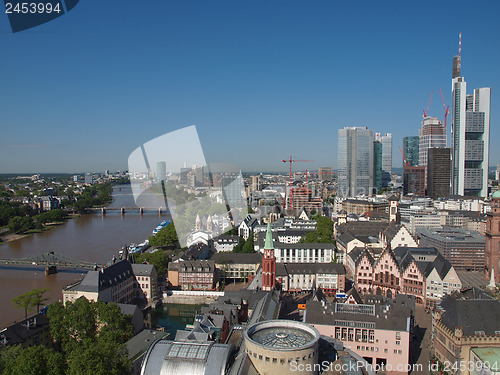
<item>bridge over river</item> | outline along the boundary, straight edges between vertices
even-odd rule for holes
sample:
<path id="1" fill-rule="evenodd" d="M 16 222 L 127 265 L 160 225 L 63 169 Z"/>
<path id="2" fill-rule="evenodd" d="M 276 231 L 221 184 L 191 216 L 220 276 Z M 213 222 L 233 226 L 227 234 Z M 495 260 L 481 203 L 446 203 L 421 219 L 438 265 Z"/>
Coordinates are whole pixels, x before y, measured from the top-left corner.
<path id="1" fill-rule="evenodd" d="M 58 255 L 51 251 L 51 252 L 29 257 L 18 258 L 0 259 L 0 266 L 14 267 L 18 266 L 39 268 L 45 266 L 45 274 L 52 274 L 57 272 L 57 268 L 72 269 L 86 269 L 91 270 L 99 268 L 103 268 L 107 266 L 102 264 L 74 259 L 69 257 Z"/>
<path id="2" fill-rule="evenodd" d="M 126 213 L 127 212 L 137 212 L 142 215 L 143 214 L 147 211 L 153 212 L 157 212 L 159 215 L 166 214 L 170 214 L 170 210 L 169 210 L 164 207 L 102 207 L 98 208 L 92 208 L 88 210 L 94 211 L 101 212 L 102 215 L 105 215 L 107 211 L 119 211 L 122 215 Z"/>

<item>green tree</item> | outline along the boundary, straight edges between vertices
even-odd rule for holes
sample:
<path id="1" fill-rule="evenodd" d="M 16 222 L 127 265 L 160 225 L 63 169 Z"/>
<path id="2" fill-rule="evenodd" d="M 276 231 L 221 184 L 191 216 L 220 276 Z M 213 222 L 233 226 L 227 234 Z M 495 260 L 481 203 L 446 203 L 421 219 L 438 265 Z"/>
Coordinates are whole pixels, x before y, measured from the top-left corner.
<path id="1" fill-rule="evenodd" d="M 322 216 L 317 219 L 316 230 L 308 233 L 299 241 L 302 243 L 334 243 L 333 236 L 333 223 L 328 217 Z"/>
<path id="2" fill-rule="evenodd" d="M 22 230 L 23 225 L 22 218 L 19 216 L 13 216 L 15 217 L 10 218 L 8 222 L 8 226 L 9 230 L 16 233 L 20 233 Z"/>
<path id="3" fill-rule="evenodd" d="M 243 252 L 243 248 L 245 243 L 245 241 L 243 237 L 239 236 L 238 245 L 235 245 L 233 248 L 232 252 L 239 253 Z"/>
<path id="4" fill-rule="evenodd" d="M 154 265 L 156 269 L 159 276 L 163 275 L 167 272 L 169 260 L 168 255 L 165 251 L 160 249 L 152 253 L 144 253 L 139 255 L 135 257 L 135 263 L 142 263 L 146 262 Z"/>
<path id="5" fill-rule="evenodd" d="M 132 337 L 132 327 L 130 324 L 130 317 L 124 316 L 117 305 L 113 303 L 108 303 L 89 301 L 85 298 L 81 297 L 73 303 L 69 302 L 64 306 L 59 302 L 51 304 L 47 312 L 47 316 L 49 319 L 52 336 L 61 346 L 65 352 L 70 353 L 88 340 L 96 342 L 100 340 L 108 341 L 120 344 Z"/>
<path id="6" fill-rule="evenodd" d="M 49 300 L 49 298 L 44 297 L 45 292 L 46 292 L 50 289 L 48 288 L 39 289 L 41 288 L 36 288 L 29 292 L 31 295 L 31 303 L 33 307 L 37 306 L 37 311 L 39 314 L 40 310 L 40 306 Z"/>
<path id="7" fill-rule="evenodd" d="M 71 352 L 67 355 L 68 365 L 68 375 L 120 375 L 130 373 L 131 367 L 131 363 L 127 357 L 127 352 L 125 346 L 108 340 L 90 340 L 86 339 Z"/>
<path id="8" fill-rule="evenodd" d="M 66 374 L 66 362 L 63 354 L 58 352 L 53 349 L 42 346 L 37 346 L 25 348 L 18 345 L 3 349 L 0 353 L 0 375 L 62 375 Z"/>
<path id="9" fill-rule="evenodd" d="M 253 234 L 251 233 L 249 237 L 245 243 L 242 249 L 242 252 L 245 253 L 253 253 L 254 251 L 254 247 Z"/>
<path id="10" fill-rule="evenodd" d="M 27 319 L 28 311 L 29 311 L 34 307 L 33 302 L 33 296 L 32 291 L 29 291 L 16 297 L 11 300 L 15 305 L 16 308 L 20 308 L 24 309 L 25 313 L 25 319 Z"/>
<path id="11" fill-rule="evenodd" d="M 159 231 L 156 235 L 149 237 L 149 241 L 150 245 L 155 246 L 167 247 L 168 246 L 178 246 L 179 243 L 176 230 L 173 222 L 170 222 L 169 224 Z"/>

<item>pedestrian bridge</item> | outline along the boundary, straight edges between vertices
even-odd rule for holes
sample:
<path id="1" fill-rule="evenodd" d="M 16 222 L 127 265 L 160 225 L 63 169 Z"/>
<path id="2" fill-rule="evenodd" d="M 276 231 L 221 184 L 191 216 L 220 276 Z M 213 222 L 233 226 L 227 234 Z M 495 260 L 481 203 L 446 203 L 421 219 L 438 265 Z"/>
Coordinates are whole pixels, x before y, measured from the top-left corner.
<path id="1" fill-rule="evenodd" d="M 98 264 L 94 262 L 85 261 L 79 260 L 56 254 L 51 251 L 51 252 L 29 257 L 18 258 L 0 259 L 0 265 L 39 266 L 54 266 L 59 268 L 76 269 L 90 269 L 103 268 L 107 265 Z"/>

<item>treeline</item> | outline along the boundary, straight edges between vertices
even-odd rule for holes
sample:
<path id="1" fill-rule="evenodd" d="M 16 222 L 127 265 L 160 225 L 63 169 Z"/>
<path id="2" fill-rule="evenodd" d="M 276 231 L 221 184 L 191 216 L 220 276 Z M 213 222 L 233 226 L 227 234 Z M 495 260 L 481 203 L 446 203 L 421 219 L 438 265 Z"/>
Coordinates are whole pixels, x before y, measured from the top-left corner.
<path id="1" fill-rule="evenodd" d="M 112 186 L 109 182 L 104 184 L 99 184 L 86 187 L 83 191 L 82 194 L 76 197 L 76 201 L 63 202 L 66 206 L 75 209 L 76 211 L 83 212 L 88 209 L 97 206 L 101 206 L 110 203 L 112 200 Z"/>
<path id="2" fill-rule="evenodd" d="M 129 374 L 131 370 L 131 364 L 125 344 L 132 336 L 132 326 L 130 322 L 130 317 L 122 314 L 119 307 L 114 303 L 93 302 L 81 297 L 73 303 L 67 303 L 65 307 L 60 301 L 50 305 L 47 312 L 50 325 L 50 332 L 56 344 L 50 347 L 40 346 L 24 348 L 18 345 L 0 348 L 0 375 L 61 375 L 68 374 L 75 375 L 80 374 L 113 375 Z"/>
<path id="3" fill-rule="evenodd" d="M 55 222 L 62 222 L 67 218 L 67 214 L 65 210 L 61 209 L 57 209 L 37 214 L 38 211 L 33 209 L 29 205 L 16 202 L 12 202 L 0 201 L 0 227 L 7 226 L 11 232 L 22 233 L 32 230 L 41 230 L 44 224 Z"/>

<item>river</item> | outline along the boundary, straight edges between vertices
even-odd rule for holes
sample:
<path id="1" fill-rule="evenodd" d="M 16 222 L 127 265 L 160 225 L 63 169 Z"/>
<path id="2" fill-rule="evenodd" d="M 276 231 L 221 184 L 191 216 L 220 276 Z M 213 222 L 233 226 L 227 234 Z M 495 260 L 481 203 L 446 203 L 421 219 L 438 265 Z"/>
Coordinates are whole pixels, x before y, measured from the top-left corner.
<path id="1" fill-rule="evenodd" d="M 0 244 L 0 258 L 15 258 L 35 256 L 51 251 L 71 258 L 99 263 L 105 263 L 111 260 L 125 244 L 141 242 L 152 234 L 152 230 L 163 220 L 170 220 L 170 216 L 164 214 L 160 216 L 157 210 L 146 210 L 143 215 L 139 215 L 138 211 L 130 211 L 121 216 L 120 211 L 108 211 L 105 216 L 99 212 L 85 215 L 69 220 L 65 223 L 48 231 L 31 235 L 8 243 Z M 0 302 L 2 306 L 0 310 L 0 328 L 11 324 L 16 320 L 24 319 L 24 310 L 16 309 L 11 299 L 34 288 L 50 288 L 46 295 L 49 299 L 48 303 L 62 299 L 62 288 L 69 283 L 82 278 L 85 274 L 72 272 L 62 272 L 49 276 L 45 276 L 43 270 L 24 270 L 0 269 Z M 114 186 L 113 193 L 113 201 L 108 207 L 131 207 L 135 205 L 130 185 Z"/>

